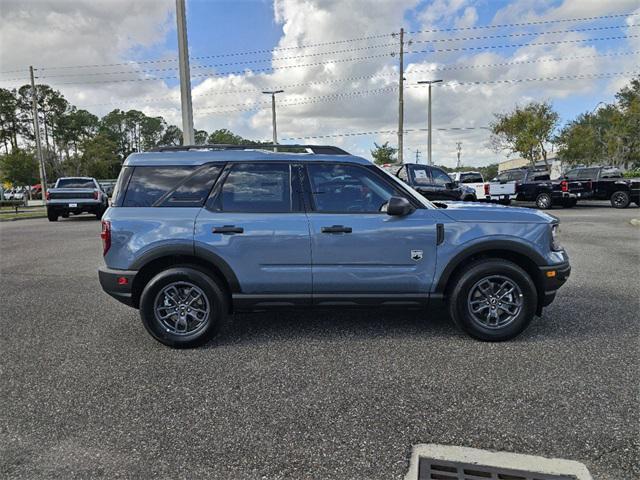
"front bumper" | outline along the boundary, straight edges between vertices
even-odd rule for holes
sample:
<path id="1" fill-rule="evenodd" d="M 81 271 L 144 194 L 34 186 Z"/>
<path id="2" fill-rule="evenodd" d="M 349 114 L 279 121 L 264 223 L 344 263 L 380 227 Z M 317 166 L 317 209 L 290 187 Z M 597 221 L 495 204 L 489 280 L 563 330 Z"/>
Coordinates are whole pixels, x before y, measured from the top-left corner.
<path id="1" fill-rule="evenodd" d="M 137 308 L 132 295 L 132 287 L 134 278 L 138 272 L 136 271 L 110 269 L 106 267 L 99 267 L 98 272 L 100 284 L 105 292 L 122 303 L 132 307 Z"/>
<path id="2" fill-rule="evenodd" d="M 563 263 L 551 266 L 539 267 L 543 280 L 543 293 L 540 302 L 542 307 L 547 306 L 553 302 L 559 288 L 566 282 L 570 275 L 571 271 L 571 267 L 568 261 Z"/>

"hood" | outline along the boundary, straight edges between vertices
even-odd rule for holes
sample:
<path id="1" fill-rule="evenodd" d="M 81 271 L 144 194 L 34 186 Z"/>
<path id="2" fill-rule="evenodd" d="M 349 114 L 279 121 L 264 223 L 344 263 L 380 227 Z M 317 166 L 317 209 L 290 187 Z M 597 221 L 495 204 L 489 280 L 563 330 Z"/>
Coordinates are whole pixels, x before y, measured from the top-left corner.
<path id="1" fill-rule="evenodd" d="M 550 223 L 557 222 L 556 218 L 539 210 L 519 207 L 514 207 L 488 203 L 460 202 L 435 202 L 438 203 L 443 203 L 448 207 L 445 209 L 440 209 L 441 212 L 455 221 L 476 223 L 481 222 L 512 223 Z"/>

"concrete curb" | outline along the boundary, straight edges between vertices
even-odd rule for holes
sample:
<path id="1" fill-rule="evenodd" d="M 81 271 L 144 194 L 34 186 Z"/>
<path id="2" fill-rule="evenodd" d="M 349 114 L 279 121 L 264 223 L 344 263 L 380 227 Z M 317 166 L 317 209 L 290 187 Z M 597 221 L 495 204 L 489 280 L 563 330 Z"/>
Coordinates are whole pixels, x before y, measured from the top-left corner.
<path id="1" fill-rule="evenodd" d="M 428 458 L 452 462 L 462 462 L 480 466 L 529 471 L 540 474 L 563 476 L 568 476 L 577 480 L 593 480 L 585 465 L 576 461 L 505 452 L 499 452 L 463 447 L 433 444 L 419 444 L 413 446 L 409 470 L 404 480 L 418 480 L 419 458 Z"/>

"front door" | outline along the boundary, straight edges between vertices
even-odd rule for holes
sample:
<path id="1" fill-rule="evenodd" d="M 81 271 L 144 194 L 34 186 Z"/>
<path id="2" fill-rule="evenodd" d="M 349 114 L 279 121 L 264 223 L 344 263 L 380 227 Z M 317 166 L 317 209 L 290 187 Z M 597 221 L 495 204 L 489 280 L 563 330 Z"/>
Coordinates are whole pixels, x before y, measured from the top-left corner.
<path id="1" fill-rule="evenodd" d="M 308 212 L 311 231 L 312 264 L 313 274 L 313 292 L 316 303 L 324 303 L 318 300 L 329 297 L 358 298 L 358 294 L 393 297 L 411 294 L 424 295 L 431 290 L 436 260 L 436 234 L 437 210 L 418 207 L 413 213 L 403 217 L 386 215 L 385 210 L 387 202 L 392 195 L 409 196 L 374 168 L 362 165 L 331 163 L 308 163 L 305 187 L 310 190 Z"/>
<path id="2" fill-rule="evenodd" d="M 297 294 L 311 298 L 311 255 L 308 223 L 300 196 L 300 186 L 298 175 L 291 175 L 292 166 L 287 163 L 231 163 L 227 165 L 214 194 L 195 221 L 195 249 L 204 249 L 225 261 L 237 277 L 242 294 L 267 295 Z"/>

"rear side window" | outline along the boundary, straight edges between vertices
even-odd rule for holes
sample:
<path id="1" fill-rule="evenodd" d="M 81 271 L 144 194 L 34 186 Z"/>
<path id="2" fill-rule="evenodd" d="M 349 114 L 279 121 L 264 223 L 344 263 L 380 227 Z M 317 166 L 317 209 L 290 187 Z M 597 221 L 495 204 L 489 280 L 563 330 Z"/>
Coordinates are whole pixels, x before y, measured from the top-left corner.
<path id="1" fill-rule="evenodd" d="M 586 169 L 578 170 L 577 177 L 578 180 L 595 180 L 597 177 L 599 169 L 595 168 L 590 168 L 592 169 Z"/>
<path id="2" fill-rule="evenodd" d="M 249 163 L 245 164 L 234 164 L 223 185 L 219 201 L 221 210 L 225 212 L 264 213 L 286 213 L 291 211 L 290 168 L 288 164 L 258 164 Z"/>
<path id="3" fill-rule="evenodd" d="M 159 206 L 186 207 L 201 207 L 208 196 L 213 185 L 222 170 L 222 166 L 218 164 L 210 164 L 199 168 L 193 172 L 181 182 L 173 189 L 156 201 L 154 205 Z"/>
<path id="4" fill-rule="evenodd" d="M 523 180 L 525 176 L 525 172 L 523 171 L 514 171 L 509 173 L 509 180 L 512 181 L 521 181 Z"/>
<path id="5" fill-rule="evenodd" d="M 167 167 L 135 167 L 132 173 L 124 199 L 122 206 L 127 207 L 151 207 L 164 195 L 171 191 L 196 169 L 192 166 L 169 166 Z"/>
<path id="6" fill-rule="evenodd" d="M 535 175 L 533 179 L 535 181 L 549 181 L 550 179 L 550 175 L 548 174 L 537 174 L 539 175 Z"/>

